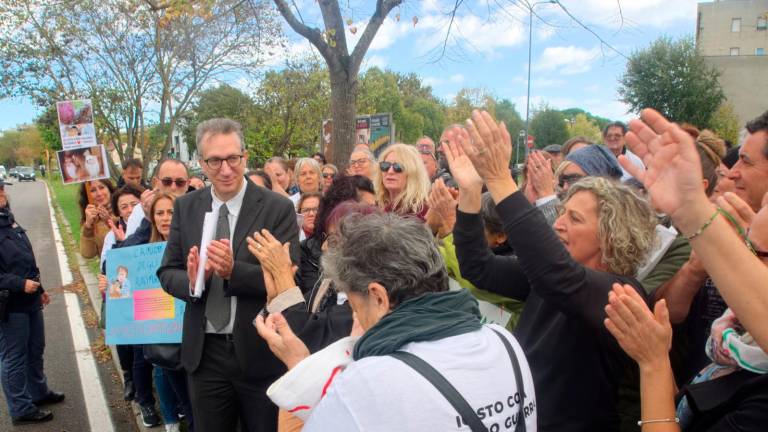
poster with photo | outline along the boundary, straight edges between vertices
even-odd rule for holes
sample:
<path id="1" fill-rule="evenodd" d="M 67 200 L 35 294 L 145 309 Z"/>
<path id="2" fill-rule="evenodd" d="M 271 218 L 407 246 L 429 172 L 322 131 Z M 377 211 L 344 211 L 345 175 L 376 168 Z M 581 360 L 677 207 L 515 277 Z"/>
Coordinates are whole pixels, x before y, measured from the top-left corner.
<path id="1" fill-rule="evenodd" d="M 96 134 L 93 118 L 93 110 L 91 102 L 88 98 L 81 100 L 70 100 L 57 102 L 57 110 L 62 146 L 64 150 L 86 147 L 91 147 L 97 145 Z"/>
<path id="2" fill-rule="evenodd" d="M 367 116 L 358 116 L 356 119 L 356 130 L 355 145 L 365 144 L 365 145 L 369 144 L 370 132 L 370 118 Z"/>
<path id="3" fill-rule="evenodd" d="M 100 145 L 95 145 L 91 147 L 57 151 L 57 159 L 62 178 L 64 184 L 74 184 L 94 180 L 106 178 L 110 177 L 106 152 L 104 146 Z"/>
<path id="4" fill-rule="evenodd" d="M 162 289 L 156 273 L 161 263 L 166 243 L 160 242 L 111 250 L 106 253 L 106 274 L 108 281 L 106 293 L 106 328 L 105 332 L 107 344 L 126 344 L 181 343 L 185 302 L 174 298 Z"/>

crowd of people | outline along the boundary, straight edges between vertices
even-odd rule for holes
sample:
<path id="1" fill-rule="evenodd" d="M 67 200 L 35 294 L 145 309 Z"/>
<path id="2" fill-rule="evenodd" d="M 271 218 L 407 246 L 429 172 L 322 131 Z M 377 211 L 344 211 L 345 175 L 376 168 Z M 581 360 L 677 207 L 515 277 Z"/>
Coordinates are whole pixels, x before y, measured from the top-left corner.
<path id="1" fill-rule="evenodd" d="M 637 121 L 607 124 L 599 144 L 580 136 L 530 152 L 518 179 L 511 168 L 512 141 L 506 127 L 486 112 L 475 111 L 465 123 L 447 126 L 437 142 L 424 136 L 413 144 L 395 143 L 375 154 L 364 144 L 354 148 L 344 169 L 328 163 L 323 153 L 291 160 L 276 156 L 252 170 L 239 123 L 215 118 L 198 125 L 196 145 L 204 178 L 190 176 L 189 167 L 175 159 L 161 160 L 147 177 L 141 160 L 125 160 L 119 184 L 104 179 L 80 185 L 81 228 L 80 253 L 85 258 L 100 257 L 104 273 L 108 250 L 156 242 L 168 242 L 157 275 L 164 291 L 186 302 L 182 339 L 174 365 L 159 361 L 152 345 L 118 345 L 117 351 L 124 378 L 124 398 L 138 404 L 144 426 L 205 431 L 346 430 L 605 431 L 759 431 L 768 423 L 768 327 L 764 318 L 768 296 L 768 112 L 748 123 L 742 142 L 735 146 L 708 130 L 672 123 L 653 110 L 644 110 Z M 21 275 L 5 252 L 13 237 L 2 235 L 0 291 L 10 291 L 10 320 L 0 323 L 3 386 L 15 423 L 45 421 L 51 416 L 34 401 L 55 402 L 64 396 L 30 381 L 42 374 L 41 349 L 19 353 L 10 325 L 34 328 L 47 297 L 37 281 L 33 254 Z M 213 241 L 201 251 L 202 222 L 209 211 L 217 222 Z M 0 186 L 0 230 L 14 229 L 10 208 Z M 199 268 L 205 281 L 202 296 L 194 294 Z M 113 295 L 103 274 L 98 281 L 103 296 Z"/>

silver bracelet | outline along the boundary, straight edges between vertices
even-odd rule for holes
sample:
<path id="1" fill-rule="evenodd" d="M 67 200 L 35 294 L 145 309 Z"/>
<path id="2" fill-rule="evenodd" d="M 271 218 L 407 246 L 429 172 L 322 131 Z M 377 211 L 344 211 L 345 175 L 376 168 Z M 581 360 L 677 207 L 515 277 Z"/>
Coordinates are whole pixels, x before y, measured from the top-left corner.
<path id="1" fill-rule="evenodd" d="M 645 424 L 660 423 L 665 423 L 672 422 L 680 424 L 679 423 L 679 418 L 675 417 L 675 418 L 658 419 L 650 420 L 641 420 L 637 422 L 637 425 L 641 427 Z"/>

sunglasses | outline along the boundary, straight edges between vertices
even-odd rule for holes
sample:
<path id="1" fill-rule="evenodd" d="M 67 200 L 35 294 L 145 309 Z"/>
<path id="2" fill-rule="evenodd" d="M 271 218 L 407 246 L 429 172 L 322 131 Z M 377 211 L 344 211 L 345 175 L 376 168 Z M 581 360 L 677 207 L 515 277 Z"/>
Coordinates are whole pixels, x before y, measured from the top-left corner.
<path id="1" fill-rule="evenodd" d="M 566 175 L 561 175 L 558 180 L 558 185 L 561 189 L 565 186 L 566 182 L 569 186 L 577 182 L 583 178 L 584 178 L 584 176 L 577 174 L 570 174 Z"/>
<path id="2" fill-rule="evenodd" d="M 178 178 L 174 179 L 170 178 L 162 178 L 160 180 L 163 186 L 167 187 L 171 187 L 174 183 L 178 188 L 185 187 L 188 183 L 188 179 Z"/>
<path id="3" fill-rule="evenodd" d="M 395 173 L 401 173 L 405 170 L 404 169 L 399 163 L 385 162 L 380 162 L 379 166 L 381 171 L 386 173 L 387 172 L 392 168 L 393 169 Z"/>
<path id="4" fill-rule="evenodd" d="M 332 173 L 323 173 L 322 176 L 324 178 L 331 178 L 335 175 Z"/>

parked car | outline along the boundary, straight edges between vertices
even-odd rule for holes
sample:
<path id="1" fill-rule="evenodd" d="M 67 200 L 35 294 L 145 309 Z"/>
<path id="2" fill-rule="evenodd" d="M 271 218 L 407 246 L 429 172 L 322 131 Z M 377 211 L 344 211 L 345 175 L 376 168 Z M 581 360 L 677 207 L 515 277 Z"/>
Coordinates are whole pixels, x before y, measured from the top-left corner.
<path id="1" fill-rule="evenodd" d="M 34 169 L 31 167 L 23 166 L 19 166 L 21 167 L 17 167 L 17 177 L 19 182 L 24 181 L 36 181 L 36 175 Z"/>
<path id="2" fill-rule="evenodd" d="M 7 172 L 5 167 L 1 165 L 0 166 L 0 180 L 5 180 L 7 175 Z"/>
<path id="3" fill-rule="evenodd" d="M 18 171 L 16 167 L 9 169 L 9 174 L 11 177 L 18 178 Z"/>

